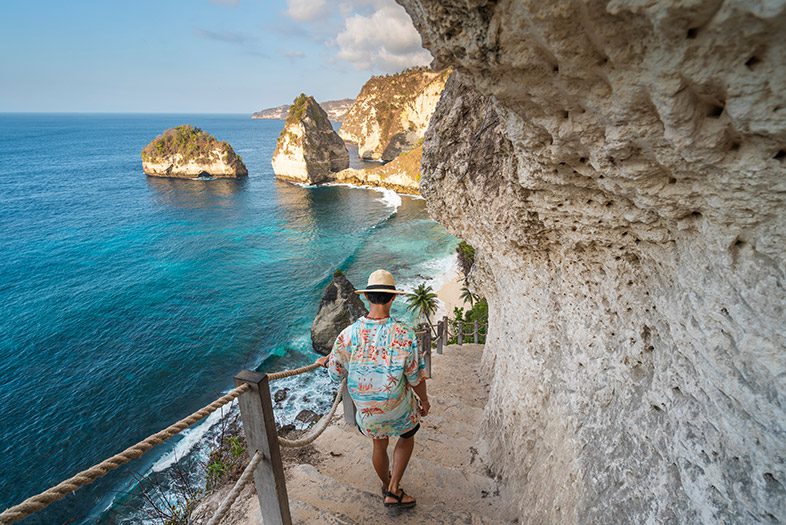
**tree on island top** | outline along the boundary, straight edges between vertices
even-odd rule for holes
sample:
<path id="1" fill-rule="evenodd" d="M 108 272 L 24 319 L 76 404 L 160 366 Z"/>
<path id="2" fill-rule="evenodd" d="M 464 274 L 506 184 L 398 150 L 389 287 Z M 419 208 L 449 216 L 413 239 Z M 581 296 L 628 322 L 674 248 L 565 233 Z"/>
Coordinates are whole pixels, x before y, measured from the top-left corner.
<path id="1" fill-rule="evenodd" d="M 221 141 L 199 128 L 191 125 L 181 125 L 166 131 L 157 137 L 141 151 L 142 161 L 155 162 L 179 154 L 186 160 L 194 160 L 200 162 L 210 162 L 212 154 L 216 152 L 227 155 L 226 160 L 228 164 L 234 163 L 236 159 L 242 162 L 242 158 L 234 152 L 232 148 L 227 142 Z"/>

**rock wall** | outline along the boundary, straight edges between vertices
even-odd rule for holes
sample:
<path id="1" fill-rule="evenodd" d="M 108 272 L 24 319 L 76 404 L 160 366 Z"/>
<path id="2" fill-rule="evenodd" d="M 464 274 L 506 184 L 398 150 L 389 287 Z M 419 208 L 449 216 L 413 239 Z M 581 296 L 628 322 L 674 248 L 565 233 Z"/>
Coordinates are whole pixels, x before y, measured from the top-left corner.
<path id="1" fill-rule="evenodd" d="M 326 113 L 312 97 L 300 94 L 289 109 L 285 124 L 279 136 L 272 160 L 272 165 L 275 175 L 279 178 L 312 184 L 332 180 L 332 173 L 348 168 L 349 164 L 349 154 L 343 141 L 334 131 Z"/>
<path id="2" fill-rule="evenodd" d="M 399 193 L 420 195 L 420 165 L 422 153 L 422 145 L 418 145 L 413 149 L 401 154 L 392 161 L 379 167 L 360 169 L 354 169 L 350 168 L 336 173 L 334 178 L 336 182 L 355 185 L 380 187 L 390 189 Z"/>
<path id="3" fill-rule="evenodd" d="M 439 67 L 456 67 L 425 136 L 421 190 L 433 216 L 477 248 L 477 261 L 470 280 L 489 299 L 491 328 L 483 365 L 492 378 L 484 426 L 495 470 L 515 489 L 523 523 L 773 523 L 786 520 L 786 381 L 784 263 L 786 232 L 786 13 L 783 2 L 758 3 L 613 1 L 609 2 L 447 1 L 398 0 L 408 11 Z"/>
<path id="4" fill-rule="evenodd" d="M 425 68 L 412 68 L 394 75 L 375 76 L 366 82 L 351 108 L 344 118 L 339 134 L 345 140 L 358 144 L 358 153 L 361 158 L 390 161 L 402 152 L 412 149 L 423 137 L 431 116 L 443 90 L 450 71 L 433 72 Z"/>

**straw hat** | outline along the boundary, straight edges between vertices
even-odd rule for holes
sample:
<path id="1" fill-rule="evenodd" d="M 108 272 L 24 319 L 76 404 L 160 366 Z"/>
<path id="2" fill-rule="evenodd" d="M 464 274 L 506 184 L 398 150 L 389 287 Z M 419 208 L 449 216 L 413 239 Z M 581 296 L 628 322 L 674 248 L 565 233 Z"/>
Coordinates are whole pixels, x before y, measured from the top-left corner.
<path id="1" fill-rule="evenodd" d="M 404 294 L 408 293 L 402 290 L 396 289 L 395 281 L 393 275 L 389 272 L 383 269 L 379 269 L 370 274 L 366 288 L 354 291 L 357 295 L 366 292 L 378 292 L 396 294 Z"/>

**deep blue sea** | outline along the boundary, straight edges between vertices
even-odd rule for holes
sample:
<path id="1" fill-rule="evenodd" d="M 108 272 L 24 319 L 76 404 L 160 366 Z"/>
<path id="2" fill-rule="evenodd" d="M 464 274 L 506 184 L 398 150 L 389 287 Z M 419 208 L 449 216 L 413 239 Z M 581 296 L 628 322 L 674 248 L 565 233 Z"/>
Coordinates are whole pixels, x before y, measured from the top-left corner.
<path id="1" fill-rule="evenodd" d="M 245 115 L 37 115 L 0 115 L 0 504 L 0 508 L 8 507 L 118 452 L 210 402 L 232 386 L 232 378 L 240 369 L 279 370 L 313 361 L 309 331 L 323 289 L 334 270 L 341 267 L 356 286 L 364 283 L 369 272 L 381 266 L 392 271 L 406 288 L 425 280 L 437 284 L 451 262 L 456 240 L 426 214 L 424 201 L 387 192 L 343 187 L 302 187 L 274 180 L 270 160 L 283 122 L 250 119 Z M 128 523 L 140 521 L 136 478 L 164 471 L 180 460 L 198 478 L 196 461 L 221 414 L 49 508 L 23 523 Z M 229 142 L 243 158 L 251 174 L 247 180 L 189 180 L 149 178 L 142 173 L 140 150 L 161 131 L 186 122 Z M 290 422 L 302 408 L 325 409 L 333 390 L 321 372 L 288 381 L 299 390 L 276 408 L 279 422 Z"/>

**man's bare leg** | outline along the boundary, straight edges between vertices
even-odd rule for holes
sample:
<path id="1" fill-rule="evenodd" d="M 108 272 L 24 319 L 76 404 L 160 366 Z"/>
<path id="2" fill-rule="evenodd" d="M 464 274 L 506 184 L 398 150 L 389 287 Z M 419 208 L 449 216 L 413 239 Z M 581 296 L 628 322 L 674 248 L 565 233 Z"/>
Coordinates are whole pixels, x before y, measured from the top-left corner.
<path id="1" fill-rule="evenodd" d="M 393 457 L 393 468 L 392 473 L 388 487 L 388 491 L 394 494 L 399 494 L 399 483 L 402 478 L 412 454 L 414 447 L 414 436 L 407 438 L 399 438 L 394 450 Z M 416 500 L 409 495 L 406 495 L 401 502 L 405 504 Z M 384 502 L 391 503 L 397 502 L 397 498 L 386 497 Z"/>
<path id="2" fill-rule="evenodd" d="M 375 470 L 382 483 L 383 487 L 387 487 L 390 482 L 390 471 L 389 460 L 387 450 L 389 442 L 389 438 L 384 438 L 382 439 L 372 439 L 373 443 L 372 458 L 372 463 Z"/>

